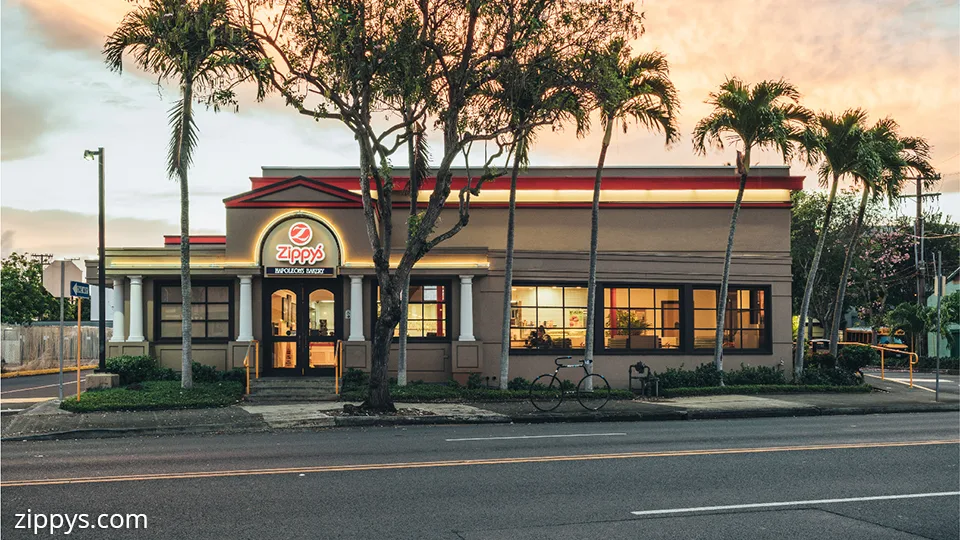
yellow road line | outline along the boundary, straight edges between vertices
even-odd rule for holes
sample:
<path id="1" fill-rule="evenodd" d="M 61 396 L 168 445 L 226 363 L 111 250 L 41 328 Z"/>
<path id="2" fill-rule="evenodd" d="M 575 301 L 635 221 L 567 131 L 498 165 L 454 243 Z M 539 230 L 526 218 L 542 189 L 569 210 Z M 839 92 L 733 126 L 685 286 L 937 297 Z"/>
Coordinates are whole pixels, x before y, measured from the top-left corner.
<path id="1" fill-rule="evenodd" d="M 41 397 L 37 398 L 0 398 L 0 404 L 32 403 L 37 403 L 51 400 L 57 398 L 53 397 Z"/>
<path id="2" fill-rule="evenodd" d="M 57 368 L 50 368 L 35 370 L 24 370 L 7 372 L 0 374 L 0 378 L 10 378 L 24 376 L 55 374 L 59 373 L 59 367 Z M 81 366 L 80 370 L 89 370 L 97 368 L 99 364 L 92 364 L 90 365 L 85 365 Z M 70 366 L 68 367 L 64 367 L 63 372 L 74 372 L 77 370 L 76 366 Z"/>
<path id="3" fill-rule="evenodd" d="M 766 453 L 779 452 L 904 447 L 960 444 L 960 439 L 862 443 L 746 448 L 733 448 L 604 454 L 592 454 L 524 457 L 437 461 L 364 464 L 324 466 L 184 472 L 93 477 L 60 478 L 10 481 L 0 482 L 0 488 L 15 487 L 152 480 L 186 479 L 308 473 L 345 472 L 483 465 L 494 465 L 623 459 Z"/>

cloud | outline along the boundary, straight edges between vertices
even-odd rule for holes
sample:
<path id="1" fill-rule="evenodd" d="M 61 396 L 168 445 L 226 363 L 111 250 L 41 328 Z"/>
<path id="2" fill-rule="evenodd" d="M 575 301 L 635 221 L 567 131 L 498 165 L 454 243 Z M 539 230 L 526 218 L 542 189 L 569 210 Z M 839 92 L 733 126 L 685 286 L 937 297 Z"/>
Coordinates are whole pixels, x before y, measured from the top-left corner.
<path id="1" fill-rule="evenodd" d="M 57 257 L 95 257 L 97 253 L 98 225 L 96 215 L 60 210 L 26 210 L 4 206 L 0 210 L 0 229 L 2 233 L 2 250 L 4 257 L 11 252 L 50 253 Z M 108 247 L 162 247 L 163 235 L 176 234 L 180 231 L 176 224 L 164 220 L 129 218 L 107 218 L 105 225 L 105 239 Z M 192 234 L 222 234 L 222 231 L 193 229 Z"/>

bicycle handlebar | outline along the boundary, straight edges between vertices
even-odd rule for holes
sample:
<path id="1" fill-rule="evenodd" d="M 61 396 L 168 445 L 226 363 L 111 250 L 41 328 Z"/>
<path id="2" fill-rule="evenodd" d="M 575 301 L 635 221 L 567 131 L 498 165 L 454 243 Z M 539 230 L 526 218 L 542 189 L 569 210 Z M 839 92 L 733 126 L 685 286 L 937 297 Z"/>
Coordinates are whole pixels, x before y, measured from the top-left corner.
<path id="1" fill-rule="evenodd" d="M 572 359 L 572 356 L 564 356 L 562 357 L 557 357 L 555 360 L 555 365 L 559 366 L 563 365 L 559 362 L 562 360 L 568 360 Z"/>

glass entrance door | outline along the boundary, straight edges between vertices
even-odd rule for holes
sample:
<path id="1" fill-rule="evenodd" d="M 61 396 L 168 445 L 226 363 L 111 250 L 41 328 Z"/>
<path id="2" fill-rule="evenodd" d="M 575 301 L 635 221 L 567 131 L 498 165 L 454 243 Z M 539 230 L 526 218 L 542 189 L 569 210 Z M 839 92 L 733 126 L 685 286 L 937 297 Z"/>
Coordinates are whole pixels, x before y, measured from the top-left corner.
<path id="1" fill-rule="evenodd" d="M 266 299 L 264 320 L 269 322 L 265 334 L 269 340 L 265 351 L 271 356 L 265 360 L 271 374 L 285 376 L 314 375 L 333 375 L 335 367 L 335 345 L 339 335 L 338 320 L 341 309 L 339 296 L 335 291 L 338 282 L 331 280 L 279 280 L 265 280 L 264 290 Z"/>

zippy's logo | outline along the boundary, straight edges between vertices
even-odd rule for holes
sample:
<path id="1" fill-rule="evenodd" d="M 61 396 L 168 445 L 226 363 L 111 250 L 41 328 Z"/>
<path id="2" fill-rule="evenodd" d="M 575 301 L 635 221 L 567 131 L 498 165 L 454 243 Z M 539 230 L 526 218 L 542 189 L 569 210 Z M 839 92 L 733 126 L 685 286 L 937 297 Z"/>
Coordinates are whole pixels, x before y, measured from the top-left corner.
<path id="1" fill-rule="evenodd" d="M 325 258 L 324 247 L 322 243 L 314 247 L 306 246 L 312 239 L 313 233 L 312 228 L 307 224 L 303 222 L 297 222 L 292 224 L 288 232 L 288 236 L 290 240 L 294 245 L 282 244 L 278 245 L 276 257 L 278 261 L 286 262 L 292 265 L 300 264 L 313 265 Z"/>

